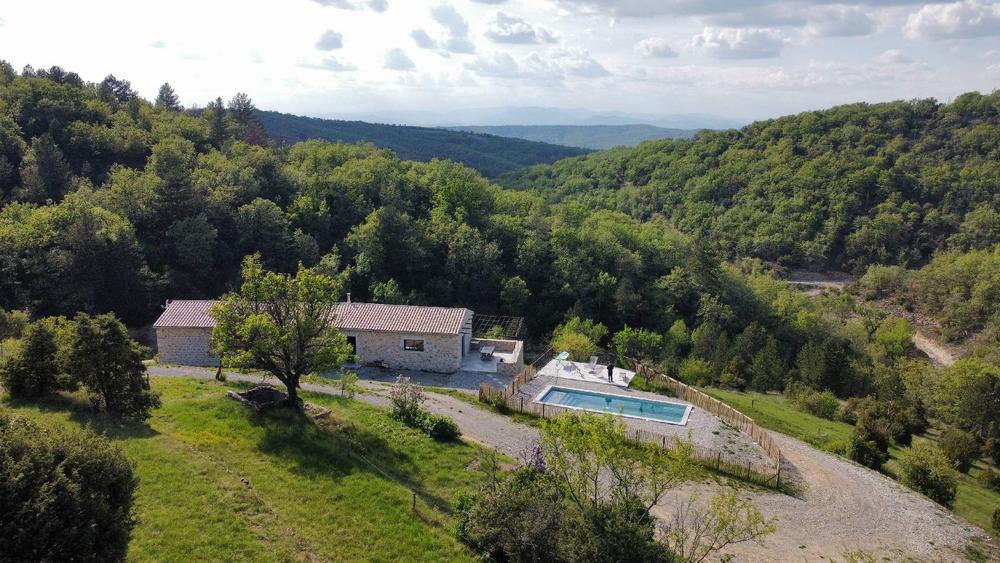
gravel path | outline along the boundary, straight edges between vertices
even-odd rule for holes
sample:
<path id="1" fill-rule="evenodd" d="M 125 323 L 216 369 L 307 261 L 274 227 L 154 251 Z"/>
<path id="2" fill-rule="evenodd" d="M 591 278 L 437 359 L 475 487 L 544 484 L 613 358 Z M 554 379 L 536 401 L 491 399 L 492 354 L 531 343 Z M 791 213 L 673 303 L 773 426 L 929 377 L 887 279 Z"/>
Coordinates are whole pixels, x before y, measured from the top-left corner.
<path id="1" fill-rule="evenodd" d="M 761 546 L 751 543 L 740 544 L 728 549 L 738 562 L 814 561 L 826 558 L 841 559 L 845 551 L 861 549 L 892 560 L 963 561 L 965 547 L 975 538 L 981 538 L 989 545 L 995 545 L 985 532 L 959 519 L 925 497 L 909 490 L 887 477 L 784 435 L 771 432 L 787 461 L 783 471 L 798 478 L 805 488 L 798 498 L 762 489 L 746 493 L 765 515 L 777 517 L 777 531 Z M 463 431 L 463 437 L 517 458 L 539 441 L 539 435 L 536 429 L 447 395 L 427 391 L 426 409 L 452 417 Z M 722 486 L 711 481 L 683 486 L 667 495 L 654 511 L 659 518 L 668 522 L 678 501 L 694 495 L 702 502 L 720 491 Z M 151 375 L 208 378 L 214 377 L 214 370 L 153 365 L 148 368 Z M 388 406 L 386 383 L 365 381 L 366 391 L 357 395 L 357 399 L 379 406 Z M 305 383 L 302 388 L 314 392 L 336 394 L 336 390 L 330 386 Z M 230 380 L 260 382 L 262 377 L 236 373 L 226 373 Z"/>
<path id="2" fill-rule="evenodd" d="M 777 532 L 766 538 L 764 546 L 749 543 L 736 546 L 728 551 L 739 561 L 769 562 L 790 561 L 815 561 L 825 558 L 841 558 L 845 552 L 860 549 L 890 561 L 908 560 L 927 561 L 965 561 L 964 548 L 976 537 L 993 546 L 993 542 L 985 532 L 953 515 L 932 501 L 885 476 L 784 435 L 772 432 L 790 468 L 797 473 L 806 488 L 798 498 L 767 491 L 752 492 L 748 495 L 765 515 L 777 517 Z M 693 495 L 703 499 L 714 493 L 713 487 L 700 484 L 683 487 L 672 493 L 655 509 L 658 517 L 669 520 L 675 502 Z"/>

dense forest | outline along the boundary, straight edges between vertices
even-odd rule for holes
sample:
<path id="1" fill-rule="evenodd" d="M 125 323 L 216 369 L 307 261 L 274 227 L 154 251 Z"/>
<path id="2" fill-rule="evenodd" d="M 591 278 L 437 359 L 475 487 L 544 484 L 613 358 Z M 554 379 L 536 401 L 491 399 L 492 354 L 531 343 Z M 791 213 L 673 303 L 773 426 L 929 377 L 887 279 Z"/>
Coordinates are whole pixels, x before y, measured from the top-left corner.
<path id="1" fill-rule="evenodd" d="M 968 93 L 945 105 L 932 100 L 850 105 L 758 122 L 739 130 L 701 132 L 695 139 L 648 142 L 634 148 L 612 150 L 514 172 L 500 179 L 507 186 L 541 191 L 549 202 L 563 202 L 619 211 L 641 220 L 659 215 L 684 232 L 715 242 L 728 257 L 754 257 L 791 266 L 846 269 L 861 272 L 871 263 L 911 266 L 925 263 L 937 248 L 989 248 L 999 240 L 995 217 L 1000 206 L 1000 91 L 987 95 Z"/>
<path id="2" fill-rule="evenodd" d="M 626 124 L 624 125 L 504 125 L 482 126 L 454 126 L 447 129 L 508 137 L 512 137 L 561 145 L 599 150 L 622 146 L 634 146 L 646 141 L 663 139 L 692 138 L 698 130 L 659 127 L 645 124 Z"/>
<path id="3" fill-rule="evenodd" d="M 550 163 L 561 159 L 586 153 L 584 149 L 522 139 L 515 135 L 500 136 L 486 132 L 453 131 L 445 129 L 314 118 L 258 110 L 256 115 L 270 137 L 286 144 L 312 139 L 349 143 L 364 142 L 371 143 L 378 147 L 391 149 L 398 157 L 405 160 L 428 161 L 437 158 L 454 161 L 474 169 L 488 177 L 493 177 L 535 164 Z"/>

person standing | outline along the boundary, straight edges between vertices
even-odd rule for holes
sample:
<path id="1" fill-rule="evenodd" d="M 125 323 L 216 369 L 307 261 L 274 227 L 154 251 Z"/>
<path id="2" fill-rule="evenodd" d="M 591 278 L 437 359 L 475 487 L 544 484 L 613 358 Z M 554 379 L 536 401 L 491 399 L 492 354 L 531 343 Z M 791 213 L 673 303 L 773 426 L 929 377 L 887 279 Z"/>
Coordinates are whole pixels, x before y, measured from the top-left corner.
<path id="1" fill-rule="evenodd" d="M 608 381 L 613 383 L 613 374 L 615 367 L 613 360 L 608 363 L 607 369 Z"/>

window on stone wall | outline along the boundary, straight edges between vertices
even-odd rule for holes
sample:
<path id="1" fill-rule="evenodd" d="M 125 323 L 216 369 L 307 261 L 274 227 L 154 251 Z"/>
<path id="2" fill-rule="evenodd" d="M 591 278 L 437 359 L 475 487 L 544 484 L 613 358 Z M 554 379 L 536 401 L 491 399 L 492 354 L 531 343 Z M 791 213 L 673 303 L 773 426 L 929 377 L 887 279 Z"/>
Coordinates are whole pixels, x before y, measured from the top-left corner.
<path id="1" fill-rule="evenodd" d="M 424 351 L 424 340 L 414 339 L 403 339 L 403 349 L 407 351 Z"/>

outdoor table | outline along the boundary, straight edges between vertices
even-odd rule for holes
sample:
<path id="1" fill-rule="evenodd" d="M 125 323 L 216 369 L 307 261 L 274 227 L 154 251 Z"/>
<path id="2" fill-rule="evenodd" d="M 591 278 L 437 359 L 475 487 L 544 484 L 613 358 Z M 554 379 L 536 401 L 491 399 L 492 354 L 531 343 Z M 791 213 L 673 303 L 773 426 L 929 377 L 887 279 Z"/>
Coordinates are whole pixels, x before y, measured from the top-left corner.
<path id="1" fill-rule="evenodd" d="M 482 360 L 488 360 L 492 358 L 495 351 L 495 346 L 490 345 L 482 347 L 480 351 L 480 355 Z"/>

